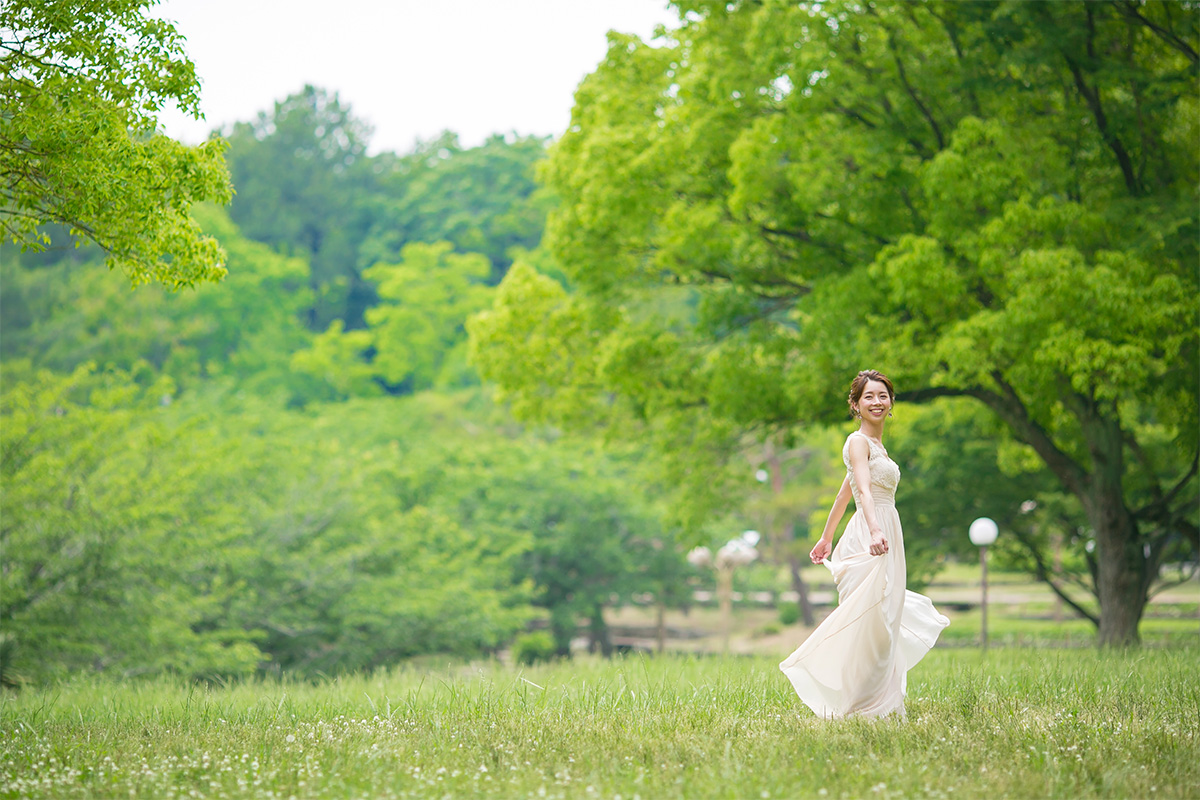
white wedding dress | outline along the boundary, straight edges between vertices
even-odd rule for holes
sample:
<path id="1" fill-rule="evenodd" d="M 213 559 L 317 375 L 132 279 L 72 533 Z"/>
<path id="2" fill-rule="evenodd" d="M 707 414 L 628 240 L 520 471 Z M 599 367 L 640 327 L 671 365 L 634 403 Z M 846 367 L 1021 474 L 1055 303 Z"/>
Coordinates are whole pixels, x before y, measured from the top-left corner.
<path id="1" fill-rule="evenodd" d="M 870 450 L 868 466 L 876 517 L 887 540 L 889 551 L 880 557 L 869 554 L 870 536 L 849 458 L 849 436 L 842 451 L 857 509 L 826 565 L 832 571 L 840 603 L 795 652 L 780 664 L 802 701 L 821 717 L 903 715 L 907 672 L 927 653 L 950 620 L 937 612 L 929 598 L 906 589 L 906 564 L 902 529 L 894 499 L 901 472 L 884 448 L 859 431 L 850 434 L 867 440 Z"/>

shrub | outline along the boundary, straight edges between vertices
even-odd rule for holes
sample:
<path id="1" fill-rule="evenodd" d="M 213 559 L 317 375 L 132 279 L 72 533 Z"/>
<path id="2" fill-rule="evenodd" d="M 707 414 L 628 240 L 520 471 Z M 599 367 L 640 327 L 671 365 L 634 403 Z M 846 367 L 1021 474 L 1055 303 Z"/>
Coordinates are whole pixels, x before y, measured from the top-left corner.
<path id="1" fill-rule="evenodd" d="M 514 663 L 525 665 L 530 665 L 540 662 L 549 662 L 556 656 L 556 646 L 552 635 L 548 631 L 540 630 L 517 635 L 512 645 L 511 652 Z"/>
<path id="2" fill-rule="evenodd" d="M 778 634 L 782 632 L 782 626 L 776 622 L 769 622 L 753 630 L 753 636 L 758 637 L 769 636 Z"/>
<path id="3" fill-rule="evenodd" d="M 778 605 L 778 617 L 781 624 L 785 626 L 789 626 L 797 623 L 800 618 L 800 609 L 798 603 L 792 602 L 783 602 Z"/>

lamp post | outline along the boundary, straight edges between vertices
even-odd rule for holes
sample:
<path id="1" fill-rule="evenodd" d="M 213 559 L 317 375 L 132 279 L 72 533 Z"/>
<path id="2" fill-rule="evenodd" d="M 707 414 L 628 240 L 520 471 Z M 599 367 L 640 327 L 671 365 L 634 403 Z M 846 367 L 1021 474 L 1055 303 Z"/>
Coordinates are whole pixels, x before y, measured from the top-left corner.
<path id="1" fill-rule="evenodd" d="M 972 522 L 969 529 L 969 537 L 972 543 L 980 547 L 982 576 L 982 632 L 981 639 L 983 652 L 986 653 L 987 643 L 987 548 L 996 541 L 998 533 L 998 526 L 991 518 L 981 517 Z"/>

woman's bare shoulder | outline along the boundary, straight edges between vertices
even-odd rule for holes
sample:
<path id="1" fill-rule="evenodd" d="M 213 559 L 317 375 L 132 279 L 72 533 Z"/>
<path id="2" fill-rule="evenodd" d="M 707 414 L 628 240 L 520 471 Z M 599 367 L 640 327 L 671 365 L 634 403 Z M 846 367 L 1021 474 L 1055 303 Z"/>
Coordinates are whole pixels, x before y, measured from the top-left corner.
<path id="1" fill-rule="evenodd" d="M 843 448 L 845 452 L 852 454 L 870 455 L 870 443 L 868 437 L 860 431 L 857 430 L 850 433 Z"/>

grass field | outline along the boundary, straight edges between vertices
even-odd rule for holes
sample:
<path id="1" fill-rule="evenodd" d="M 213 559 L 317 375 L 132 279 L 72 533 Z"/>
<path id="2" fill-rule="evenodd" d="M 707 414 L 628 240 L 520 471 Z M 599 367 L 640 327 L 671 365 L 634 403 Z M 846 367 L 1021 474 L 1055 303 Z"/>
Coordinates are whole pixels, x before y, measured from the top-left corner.
<path id="1" fill-rule="evenodd" d="M 936 649 L 910 674 L 908 720 L 824 722 L 799 704 L 772 657 L 633 656 L 608 662 L 591 658 L 521 670 L 496 664 L 427 666 L 320 683 L 248 682 L 219 687 L 159 682 L 77 683 L 4 695 L 0 721 L 0 796 L 37 798 L 310 797 L 405 797 L 738 798 L 845 797 L 1200 798 L 1200 648 L 1182 647 L 1106 652 L 1084 649 L 994 649 L 985 657 L 967 648 Z"/>

